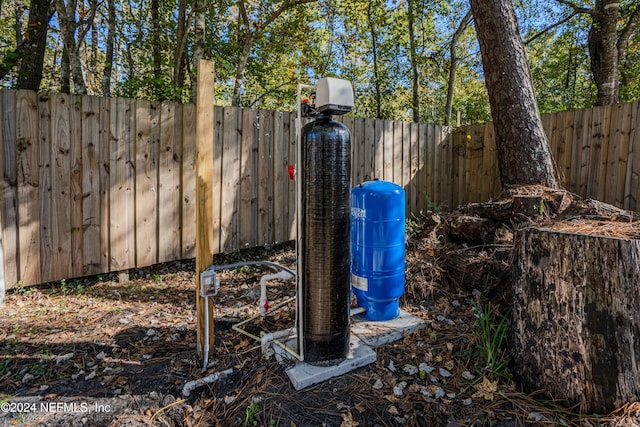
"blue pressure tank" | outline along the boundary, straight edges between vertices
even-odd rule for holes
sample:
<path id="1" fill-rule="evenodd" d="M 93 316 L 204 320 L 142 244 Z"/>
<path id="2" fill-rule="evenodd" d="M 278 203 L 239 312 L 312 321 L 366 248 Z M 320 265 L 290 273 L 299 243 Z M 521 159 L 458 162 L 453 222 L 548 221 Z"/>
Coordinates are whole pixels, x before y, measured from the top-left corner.
<path id="1" fill-rule="evenodd" d="M 402 187 L 390 182 L 376 180 L 363 183 L 352 189 L 350 206 L 351 260 L 351 283 L 352 289 L 357 298 L 358 305 L 366 309 L 365 319 L 380 321 L 393 319 L 399 315 L 399 298 L 404 293 L 405 277 L 405 193 Z"/>

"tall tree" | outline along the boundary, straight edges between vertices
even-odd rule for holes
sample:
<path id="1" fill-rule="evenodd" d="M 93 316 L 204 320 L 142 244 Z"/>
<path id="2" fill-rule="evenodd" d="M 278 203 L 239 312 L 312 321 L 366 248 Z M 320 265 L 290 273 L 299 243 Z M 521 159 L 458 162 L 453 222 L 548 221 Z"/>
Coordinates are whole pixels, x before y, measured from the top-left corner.
<path id="1" fill-rule="evenodd" d="M 571 0 L 556 0 L 560 3 L 570 8 L 573 14 L 587 15 L 592 20 L 588 36 L 588 47 L 592 74 L 597 90 L 596 105 L 610 105 L 619 101 L 620 70 L 623 74 L 623 84 L 628 82 L 625 75 L 625 61 L 630 40 L 640 24 L 640 7 L 637 1 L 605 0 L 596 0 L 593 7 L 584 6 Z"/>
<path id="2" fill-rule="evenodd" d="M 104 68 L 102 82 L 102 95 L 106 97 L 111 97 L 111 85 L 114 57 L 114 45 L 116 33 L 116 15 L 115 0 L 107 0 L 108 21 L 108 25 L 105 51 Z"/>
<path id="3" fill-rule="evenodd" d="M 412 112 L 412 117 L 414 122 L 420 122 L 420 101 L 419 80 L 420 76 L 418 66 L 418 58 L 415 23 L 415 0 L 407 0 L 407 11 L 409 40 L 409 52 L 411 67 L 411 80 L 412 98 L 411 102 Z"/>
<path id="4" fill-rule="evenodd" d="M 512 0 L 470 0 L 482 57 L 486 84 L 489 96 L 496 137 L 497 154 L 501 180 L 503 186 L 539 184 L 554 188 L 558 188 L 558 181 L 551 153 L 542 125 L 526 58 L 524 45 L 521 39 Z"/>
<path id="5" fill-rule="evenodd" d="M 445 109 L 446 113 L 446 121 L 447 125 L 451 125 L 452 123 L 453 99 L 454 93 L 456 72 L 458 63 L 457 49 L 459 40 L 471 21 L 473 11 L 469 10 L 462 19 L 452 37 L 449 45 L 450 53 L 450 57 L 449 78 L 447 88 L 447 93 Z"/>
<path id="6" fill-rule="evenodd" d="M 367 6 L 367 20 L 369 28 L 371 40 L 371 48 L 373 72 L 373 84 L 375 99 L 375 118 L 382 118 L 382 95 L 380 69 L 379 71 L 380 64 L 378 52 L 378 37 L 377 20 L 372 7 L 379 8 L 372 5 L 372 1 L 369 0 Z"/>
<path id="7" fill-rule="evenodd" d="M 76 40 L 76 31 L 78 27 L 78 23 L 76 20 L 76 0 L 67 0 L 66 5 L 64 0 L 54 0 L 55 7 L 58 17 L 64 45 L 69 61 L 74 87 L 74 92 L 78 94 L 86 94 L 87 90 L 85 82 L 81 57 L 79 50 L 79 45 Z M 81 41 L 84 35 L 84 33 L 78 37 Z"/>
<path id="8" fill-rule="evenodd" d="M 49 25 L 49 20 L 51 16 L 51 0 L 31 0 L 29 8 L 29 18 L 26 33 L 24 37 L 27 41 L 24 45 L 21 57 L 21 62 L 18 77 L 17 87 L 23 89 L 29 89 L 37 92 L 39 90 L 43 74 L 43 64 L 47 39 L 47 33 Z"/>
<path id="9" fill-rule="evenodd" d="M 236 69 L 236 73 L 232 101 L 232 105 L 236 106 L 240 105 L 241 90 L 243 83 L 245 69 L 255 42 L 257 38 L 261 36 L 268 27 L 285 12 L 299 5 L 318 1 L 316 0 L 286 0 L 276 5 L 272 8 L 269 8 L 270 4 L 264 4 L 260 5 L 263 10 L 257 10 L 252 14 L 247 6 L 247 1 L 243 0 L 238 0 L 238 4 L 242 26 L 241 35 L 243 40 L 242 47 Z"/>

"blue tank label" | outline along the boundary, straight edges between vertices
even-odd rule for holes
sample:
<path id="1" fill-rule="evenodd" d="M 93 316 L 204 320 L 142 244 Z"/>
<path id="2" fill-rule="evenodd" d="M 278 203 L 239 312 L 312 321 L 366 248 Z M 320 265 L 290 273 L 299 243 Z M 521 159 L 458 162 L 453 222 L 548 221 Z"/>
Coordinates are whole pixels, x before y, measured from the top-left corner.
<path id="1" fill-rule="evenodd" d="M 368 280 L 367 278 L 358 276 L 354 274 L 351 274 L 351 286 L 356 289 L 366 292 L 368 291 Z"/>
<path id="2" fill-rule="evenodd" d="M 354 218 L 359 219 L 357 218 L 362 219 L 366 218 L 366 209 L 361 208 L 357 207 L 351 207 L 351 216 Z"/>

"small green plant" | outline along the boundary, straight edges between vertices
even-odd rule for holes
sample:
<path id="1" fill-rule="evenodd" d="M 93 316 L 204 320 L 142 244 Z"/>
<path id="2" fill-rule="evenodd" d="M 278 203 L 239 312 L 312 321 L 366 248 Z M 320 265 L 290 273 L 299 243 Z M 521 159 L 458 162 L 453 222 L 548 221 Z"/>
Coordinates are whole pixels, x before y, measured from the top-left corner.
<path id="1" fill-rule="evenodd" d="M 437 203 L 432 200 L 430 195 L 427 192 L 426 196 L 427 206 L 427 212 L 433 213 L 434 214 L 438 214 L 442 213 L 445 209 L 446 207 L 446 203 L 444 202 Z"/>
<path id="2" fill-rule="evenodd" d="M 505 377 L 508 375 L 507 370 L 509 355 L 506 346 L 509 327 L 509 312 L 501 317 L 497 317 L 495 310 L 491 303 L 483 305 L 476 304 L 474 307 L 477 317 L 474 325 L 476 329 L 475 341 L 476 355 L 483 363 L 482 373 L 492 379 L 499 377 Z"/>
<path id="3" fill-rule="evenodd" d="M 33 289 L 29 287 L 24 286 L 23 280 L 19 280 L 16 284 L 15 291 L 16 294 L 23 295 L 27 295 L 33 292 Z"/>
<path id="4" fill-rule="evenodd" d="M 153 277 L 153 279 L 154 283 L 159 284 L 163 279 L 163 277 L 162 276 L 158 274 L 154 274 Z"/>
<path id="5" fill-rule="evenodd" d="M 0 377 L 1 377 L 9 373 L 9 365 L 11 361 L 11 359 L 7 358 L 8 359 L 4 359 L 0 360 Z"/>
<path id="6" fill-rule="evenodd" d="M 65 280 L 64 278 L 60 280 L 60 285 L 59 292 L 64 295 L 66 295 L 68 292 L 68 288 L 66 282 L 66 278 Z"/>
<path id="7" fill-rule="evenodd" d="M 246 407 L 245 412 L 245 419 L 242 427 L 249 427 L 258 425 L 258 420 L 254 419 L 259 410 L 259 406 L 257 401 L 252 400 L 250 404 Z"/>
<path id="8" fill-rule="evenodd" d="M 45 375 L 47 373 L 47 369 L 45 365 L 41 364 L 34 364 L 36 365 L 32 365 L 29 371 L 31 374 L 37 377 Z"/>

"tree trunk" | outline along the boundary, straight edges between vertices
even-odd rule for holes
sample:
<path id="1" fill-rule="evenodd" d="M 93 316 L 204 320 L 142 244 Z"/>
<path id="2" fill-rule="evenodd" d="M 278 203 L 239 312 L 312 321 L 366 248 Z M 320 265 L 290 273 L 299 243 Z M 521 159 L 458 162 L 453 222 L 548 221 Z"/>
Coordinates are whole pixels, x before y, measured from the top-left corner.
<path id="1" fill-rule="evenodd" d="M 31 0 L 29 10 L 29 17 L 27 35 L 29 42 L 25 44 L 18 76 L 18 82 L 17 87 L 20 89 L 28 89 L 37 92 L 39 91 L 43 73 L 43 63 L 47 39 L 47 35 L 51 4 L 51 0 Z"/>
<path id="2" fill-rule="evenodd" d="M 193 59 L 192 63 L 198 64 L 200 59 L 204 59 L 205 35 L 205 15 L 207 3 L 207 0 L 194 0 L 193 6 L 194 10 L 194 31 L 193 54 Z M 194 74 L 198 72 L 195 66 L 194 71 L 191 81 L 191 102 L 195 102 L 197 91 L 197 78 Z"/>
<path id="3" fill-rule="evenodd" d="M 623 90 L 629 87 L 630 83 L 629 69 L 631 68 L 631 64 L 627 61 L 629 41 L 640 23 L 640 7 L 636 6 L 635 10 L 632 13 L 620 32 L 616 43 L 618 62 L 618 66 L 620 73 L 620 86 Z"/>
<path id="4" fill-rule="evenodd" d="M 71 92 L 71 71 L 69 57 L 67 50 L 64 46 L 64 42 L 63 44 L 61 57 L 60 64 L 60 83 L 61 87 L 60 89 L 61 93 L 70 94 Z"/>
<path id="5" fill-rule="evenodd" d="M 412 80 L 412 111 L 413 121 L 417 123 L 420 122 L 420 109 L 419 86 L 419 75 L 417 57 L 417 49 L 416 45 L 414 23 L 415 23 L 414 8 L 413 0 L 407 0 L 408 18 L 408 24 L 410 48 L 410 56 Z"/>
<path id="6" fill-rule="evenodd" d="M 516 242 L 514 268 L 514 301 L 513 314 L 514 372 L 529 391 L 544 389 L 550 397 L 565 400 L 568 405 L 580 405 L 580 413 L 606 413 L 629 401 L 640 400 L 640 352 L 638 304 L 640 300 L 640 239 L 603 237 L 534 228 L 522 230 Z M 637 224 L 633 229 L 638 232 Z"/>
<path id="7" fill-rule="evenodd" d="M 616 46 L 617 38 L 617 23 L 619 8 L 619 0 L 596 0 L 595 12 L 591 15 L 593 20 L 589 33 L 588 42 L 592 74 L 597 88 L 597 96 L 596 105 L 611 105 L 618 102 L 619 97 L 618 84 L 618 51 Z"/>
<path id="8" fill-rule="evenodd" d="M 115 0 L 107 0 L 108 14 L 108 29 L 106 42 L 105 61 L 104 72 L 102 82 L 102 93 L 104 97 L 111 97 L 111 84 L 114 56 L 114 45 L 116 26 L 116 19 Z"/>
<path id="9" fill-rule="evenodd" d="M 552 188 L 558 188 L 557 177 L 548 143 L 542 125 L 527 62 L 523 43 L 520 37 L 512 0 L 470 0 L 483 61 L 485 80 L 489 96 L 496 137 L 497 153 L 501 181 L 503 186 L 539 184 Z"/>
<path id="10" fill-rule="evenodd" d="M 367 14 L 371 38 L 373 69 L 373 78 L 375 101 L 375 106 L 376 110 L 375 114 L 375 118 L 382 119 L 381 104 L 381 91 L 380 84 L 378 55 L 377 42 L 377 32 L 374 18 L 372 15 L 372 5 L 370 0 L 368 3 Z"/>
<path id="11" fill-rule="evenodd" d="M 55 5 L 58 16 L 60 29 L 68 57 L 74 86 L 74 92 L 77 94 L 86 94 L 87 92 L 83 73 L 81 60 L 78 45 L 75 38 L 75 32 L 77 25 L 75 18 L 75 1 L 69 0 L 69 4 L 65 5 L 64 0 L 55 0 Z"/>
<path id="12" fill-rule="evenodd" d="M 153 76 L 153 95 L 155 99 L 162 100 L 167 99 L 161 87 L 162 75 L 162 51 L 160 39 L 160 32 L 159 9 L 160 7 L 159 0 L 151 0 L 151 30 L 152 52 Z"/>
<path id="13" fill-rule="evenodd" d="M 175 87 L 175 92 L 172 98 L 176 101 L 180 101 L 182 96 L 182 91 L 184 84 L 186 73 L 186 67 L 187 63 L 186 58 L 186 48 L 188 31 L 186 10 L 187 6 L 187 0 L 179 0 L 178 17 L 178 21 L 176 37 L 176 46 L 174 56 L 174 66 L 173 83 Z"/>
<path id="14" fill-rule="evenodd" d="M 472 12 L 470 9 L 463 18 L 451 39 L 450 48 L 450 66 L 446 102 L 446 124 L 450 126 L 452 125 L 452 107 L 455 85 L 455 78 L 457 66 L 457 47 L 458 41 L 461 36 L 470 23 L 472 16 Z"/>

